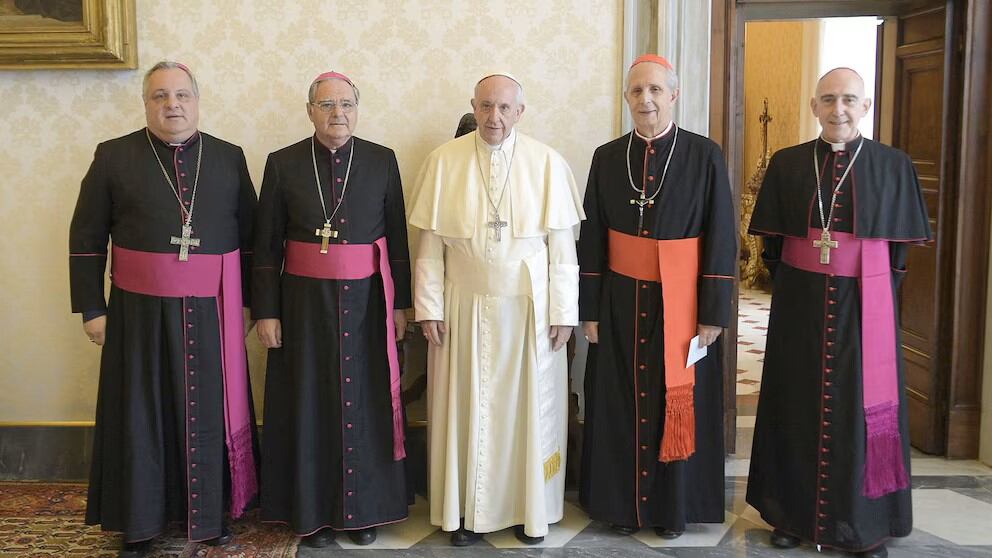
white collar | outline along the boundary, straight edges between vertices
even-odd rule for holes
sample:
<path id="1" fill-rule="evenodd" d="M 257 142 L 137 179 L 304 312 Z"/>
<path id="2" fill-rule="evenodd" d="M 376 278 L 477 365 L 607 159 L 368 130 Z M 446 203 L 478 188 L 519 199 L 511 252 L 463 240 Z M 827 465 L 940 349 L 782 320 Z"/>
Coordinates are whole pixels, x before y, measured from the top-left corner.
<path id="1" fill-rule="evenodd" d="M 648 138 L 642 135 L 634 127 L 634 132 L 638 137 L 646 142 L 651 142 L 660 138 L 664 136 L 670 132 L 674 126 L 674 121 L 670 121 L 667 127 L 661 132 L 652 138 Z"/>
<path id="2" fill-rule="evenodd" d="M 488 144 L 476 130 L 476 142 L 477 146 L 482 146 L 490 153 L 497 151 L 512 151 L 516 137 L 516 129 L 514 128 L 501 144 L 495 146 Z"/>

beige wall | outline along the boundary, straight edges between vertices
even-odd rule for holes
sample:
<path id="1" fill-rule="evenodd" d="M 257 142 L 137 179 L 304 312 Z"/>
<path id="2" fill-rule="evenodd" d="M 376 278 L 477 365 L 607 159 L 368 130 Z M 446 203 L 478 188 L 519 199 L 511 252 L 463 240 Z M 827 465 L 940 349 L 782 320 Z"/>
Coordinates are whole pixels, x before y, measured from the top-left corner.
<path id="1" fill-rule="evenodd" d="M 473 82 L 489 69 L 512 71 L 524 84 L 528 105 L 519 129 L 553 145 L 567 158 L 579 182 L 584 184 L 593 149 L 615 136 L 618 121 L 622 3 L 618 0 L 598 0 L 585 2 L 514 0 L 492 3 L 457 0 L 298 2 L 247 1 L 142 0 L 138 2 L 138 46 L 142 70 L 164 57 L 184 61 L 196 72 L 202 89 L 201 128 L 243 146 L 257 188 L 267 153 L 304 137 L 312 131 L 304 111 L 305 89 L 316 72 L 332 68 L 348 73 L 363 91 L 358 135 L 396 149 L 404 182 L 409 186 L 428 151 L 452 136 L 460 115 L 468 110 Z M 0 126 L 6 133 L 6 144 L 0 151 L 0 223 L 5 250 L 0 251 L 0 290 L 3 294 L 0 337 L 0 422 L 87 421 L 94 417 L 99 352 L 83 336 L 78 315 L 69 315 L 67 264 L 67 232 L 79 185 L 99 141 L 122 135 L 144 125 L 140 94 L 141 71 L 37 71 L 0 73 Z M 250 346 L 256 400 L 262 393 L 264 360 L 256 343 Z"/>
<path id="2" fill-rule="evenodd" d="M 780 149 L 812 138 L 801 137 L 800 128 L 801 111 L 807 110 L 800 93 L 804 82 L 803 66 L 804 38 L 804 23 L 798 22 L 748 22 L 745 29 L 744 84 L 744 169 L 742 175 L 742 184 L 748 180 L 753 172 L 761 155 L 761 128 L 758 118 L 762 114 L 764 98 L 768 98 L 771 120 L 768 130 L 768 144 L 773 153 Z"/>

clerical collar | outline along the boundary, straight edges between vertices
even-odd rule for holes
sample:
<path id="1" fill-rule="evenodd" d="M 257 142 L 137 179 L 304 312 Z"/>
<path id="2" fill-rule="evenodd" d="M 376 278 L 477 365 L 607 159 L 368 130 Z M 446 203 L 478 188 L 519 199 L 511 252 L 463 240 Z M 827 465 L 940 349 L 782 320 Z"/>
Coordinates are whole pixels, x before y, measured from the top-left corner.
<path id="1" fill-rule="evenodd" d="M 648 143 L 649 143 L 661 138 L 670 132 L 674 127 L 674 121 L 670 121 L 668 125 L 662 132 L 651 138 L 648 138 L 642 135 L 634 127 L 634 133 L 641 139 Z"/>
<path id="2" fill-rule="evenodd" d="M 352 146 L 354 140 L 354 136 L 350 136 L 346 142 L 340 146 L 332 149 L 322 142 L 319 137 L 314 134 L 313 138 L 315 139 L 318 145 L 329 152 L 333 155 L 338 155 L 347 154 Z"/>
<path id="3" fill-rule="evenodd" d="M 859 133 L 855 138 L 848 142 L 831 142 L 829 141 L 821 135 L 819 139 L 830 148 L 831 152 L 837 152 L 850 151 L 857 147 L 857 143 L 861 137 Z"/>
<path id="4" fill-rule="evenodd" d="M 162 139 L 153 133 L 149 135 L 156 141 L 168 149 L 187 148 L 195 143 L 199 137 L 199 131 L 197 130 L 187 139 L 181 142 L 169 142 Z"/>
<path id="5" fill-rule="evenodd" d="M 503 141 L 501 145 L 494 146 L 487 143 L 476 130 L 476 144 L 483 146 L 491 153 L 499 150 L 512 152 L 516 137 L 516 130 L 512 129 L 510 133 Z"/>

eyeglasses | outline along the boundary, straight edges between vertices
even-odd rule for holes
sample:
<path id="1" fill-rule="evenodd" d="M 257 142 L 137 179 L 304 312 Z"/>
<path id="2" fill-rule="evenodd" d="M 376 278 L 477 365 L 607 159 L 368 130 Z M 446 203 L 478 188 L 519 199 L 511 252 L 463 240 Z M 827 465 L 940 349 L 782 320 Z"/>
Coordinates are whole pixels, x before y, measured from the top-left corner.
<path id="1" fill-rule="evenodd" d="M 342 112 L 349 113 L 355 110 L 357 103 L 345 100 L 340 102 L 330 101 L 318 101 L 310 104 L 325 113 L 331 112 L 336 108 L 340 108 Z"/>

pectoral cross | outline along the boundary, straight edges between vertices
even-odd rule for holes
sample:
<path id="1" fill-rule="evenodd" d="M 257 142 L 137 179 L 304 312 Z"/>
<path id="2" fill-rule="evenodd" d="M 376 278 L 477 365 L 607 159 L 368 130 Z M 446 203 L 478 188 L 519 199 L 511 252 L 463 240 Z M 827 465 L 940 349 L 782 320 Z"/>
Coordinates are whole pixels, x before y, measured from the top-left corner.
<path id="1" fill-rule="evenodd" d="M 494 220 L 487 223 L 487 227 L 494 229 L 495 233 L 495 239 L 497 242 L 501 241 L 501 229 L 508 226 L 508 222 L 500 220 L 499 213 L 494 214 Z"/>
<path id="2" fill-rule="evenodd" d="M 830 263 L 830 250 L 838 248 L 838 241 L 831 241 L 829 230 L 823 229 L 819 240 L 812 241 L 812 246 L 820 249 L 820 258 L 819 263 L 825 265 Z"/>
<path id="3" fill-rule="evenodd" d="M 315 229 L 315 236 L 321 237 L 321 241 L 320 254 L 327 254 L 328 252 L 329 238 L 338 238 L 338 231 L 332 229 L 330 223 L 325 223 L 322 228 Z"/>
<path id="4" fill-rule="evenodd" d="M 183 225 L 181 229 L 181 237 L 170 236 L 170 244 L 180 246 L 179 257 L 179 261 L 188 261 L 189 255 L 189 246 L 199 247 L 200 243 L 200 238 L 191 238 L 192 228 L 190 225 Z"/>
<path id="5" fill-rule="evenodd" d="M 643 193 L 640 199 L 630 199 L 630 205 L 637 205 L 639 214 L 638 227 L 639 232 L 643 227 L 643 220 L 644 210 L 645 206 L 649 207 L 653 207 L 654 201 L 653 199 L 645 199 Z"/>

